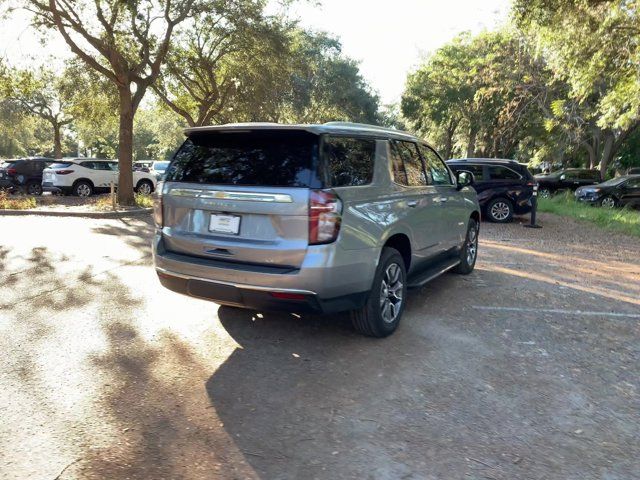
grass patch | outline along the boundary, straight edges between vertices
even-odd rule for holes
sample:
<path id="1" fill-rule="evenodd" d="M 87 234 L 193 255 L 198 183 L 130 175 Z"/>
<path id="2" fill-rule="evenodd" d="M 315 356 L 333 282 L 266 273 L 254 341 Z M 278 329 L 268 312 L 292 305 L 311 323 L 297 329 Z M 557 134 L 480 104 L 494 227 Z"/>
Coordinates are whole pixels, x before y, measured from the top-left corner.
<path id="1" fill-rule="evenodd" d="M 134 195 L 135 201 L 135 205 L 140 208 L 149 208 L 153 206 L 153 199 L 152 195 L 137 193 Z M 99 210 L 112 210 L 112 204 L 110 195 L 102 195 L 97 197 L 94 203 L 95 208 Z"/>
<path id="2" fill-rule="evenodd" d="M 153 199 L 152 195 L 148 194 L 136 193 L 135 196 L 135 202 L 138 207 L 143 208 L 149 208 L 153 207 Z"/>
<path id="3" fill-rule="evenodd" d="M 0 191 L 0 209 L 26 210 L 35 208 L 37 204 L 35 198 L 31 196 L 9 196 L 6 192 Z"/>
<path id="4" fill-rule="evenodd" d="M 549 199 L 539 198 L 538 207 L 538 211 L 554 213 L 558 215 L 571 217 L 592 223 L 603 229 L 620 232 L 640 237 L 640 211 L 627 208 L 620 209 L 618 208 L 611 210 L 595 206 L 582 204 L 574 200 L 573 196 L 569 193 L 555 196 Z"/>

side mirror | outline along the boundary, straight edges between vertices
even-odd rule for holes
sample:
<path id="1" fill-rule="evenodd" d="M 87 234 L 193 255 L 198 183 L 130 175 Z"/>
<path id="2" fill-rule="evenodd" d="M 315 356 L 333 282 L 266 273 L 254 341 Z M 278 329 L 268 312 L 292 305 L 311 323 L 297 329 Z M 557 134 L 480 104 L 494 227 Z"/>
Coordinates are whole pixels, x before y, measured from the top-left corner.
<path id="1" fill-rule="evenodd" d="M 457 172 L 456 171 L 457 189 L 459 190 L 465 187 L 473 184 L 475 180 L 473 174 L 468 171 L 462 170 Z"/>
<path id="2" fill-rule="evenodd" d="M 566 178 L 566 174 L 562 174 L 559 178 L 561 179 L 559 180 L 565 180 Z"/>

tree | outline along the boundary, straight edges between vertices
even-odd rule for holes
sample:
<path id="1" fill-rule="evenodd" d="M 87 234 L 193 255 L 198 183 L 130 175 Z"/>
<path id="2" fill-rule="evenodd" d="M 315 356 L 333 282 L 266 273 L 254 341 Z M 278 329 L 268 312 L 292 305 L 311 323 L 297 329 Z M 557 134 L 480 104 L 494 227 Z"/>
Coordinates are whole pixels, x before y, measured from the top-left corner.
<path id="1" fill-rule="evenodd" d="M 118 107 L 119 117 L 118 154 L 120 165 L 118 199 L 121 204 L 129 205 L 134 203 L 132 170 L 133 128 L 134 116 L 147 90 L 156 80 L 169 49 L 171 38 L 176 27 L 193 13 L 196 0 L 132 0 L 125 2 L 118 0 L 24 0 L 24 7 L 33 14 L 36 25 L 57 30 L 73 52 L 88 66 L 110 81 L 117 90 L 119 103 Z"/>
<path id="2" fill-rule="evenodd" d="M 155 92 L 171 110 L 182 117 L 189 126 L 199 126 L 221 121 L 225 114 L 224 110 L 231 108 L 238 93 L 241 79 L 249 64 L 281 57 L 283 53 L 284 32 L 279 23 L 263 17 L 264 2 L 252 0 L 239 0 L 234 2 L 221 1 L 215 12 L 208 11 L 197 14 L 177 36 L 176 44 L 168 55 L 166 63 L 158 82 L 153 88 Z"/>
<path id="3" fill-rule="evenodd" d="M 640 14 L 638 1 L 632 0 L 515 0 L 513 14 L 518 25 L 538 42 L 541 53 L 557 76 L 561 77 L 570 87 L 562 106 L 578 114 L 573 117 L 577 122 L 582 133 L 581 143 L 589 153 L 592 163 L 598 163 L 603 178 L 610 163 L 627 139 L 640 125 L 640 75 L 637 66 L 640 61 Z"/>
<path id="4" fill-rule="evenodd" d="M 23 112 L 36 116 L 48 123 L 53 132 L 53 154 L 55 158 L 62 158 L 63 128 L 72 122 L 73 118 L 69 115 L 70 92 L 73 88 L 65 74 L 56 75 L 53 71 L 43 67 L 38 70 L 30 69 L 4 68 L 2 74 L 3 97 L 15 103 Z"/>

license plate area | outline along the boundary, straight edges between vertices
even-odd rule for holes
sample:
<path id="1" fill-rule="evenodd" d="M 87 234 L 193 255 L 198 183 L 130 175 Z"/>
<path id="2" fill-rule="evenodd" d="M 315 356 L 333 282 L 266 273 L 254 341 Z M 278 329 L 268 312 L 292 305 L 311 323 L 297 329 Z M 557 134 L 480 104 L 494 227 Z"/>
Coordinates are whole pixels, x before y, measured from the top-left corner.
<path id="1" fill-rule="evenodd" d="M 209 221 L 209 231 L 213 233 L 219 233 L 233 235 L 238 235 L 240 231 L 241 216 L 218 213 L 211 213 Z"/>

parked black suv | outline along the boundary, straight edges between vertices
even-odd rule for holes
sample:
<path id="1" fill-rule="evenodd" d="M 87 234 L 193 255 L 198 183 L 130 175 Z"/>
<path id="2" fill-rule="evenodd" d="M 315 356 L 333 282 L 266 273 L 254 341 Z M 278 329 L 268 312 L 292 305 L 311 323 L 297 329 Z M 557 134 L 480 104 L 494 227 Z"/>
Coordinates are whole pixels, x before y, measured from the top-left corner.
<path id="1" fill-rule="evenodd" d="M 545 174 L 539 174 L 534 176 L 539 185 L 539 195 L 543 198 L 548 198 L 556 192 L 564 190 L 570 190 L 574 191 L 579 187 L 587 185 L 592 185 L 600 182 L 600 172 L 596 170 L 582 169 L 572 168 L 574 169 L 565 169 Z"/>
<path id="2" fill-rule="evenodd" d="M 42 179 L 43 169 L 54 162 L 53 159 L 42 157 L 31 157 L 14 160 L 11 160 L 0 167 L 0 189 L 8 190 L 11 192 L 20 191 L 32 195 L 42 195 Z"/>
<path id="3" fill-rule="evenodd" d="M 526 166 L 513 160 L 495 159 L 484 159 L 472 158 L 470 159 L 452 159 L 447 161 L 448 166 L 456 172 L 463 171 L 471 172 L 474 177 L 473 186 L 477 192 L 479 203 L 483 211 L 484 217 L 494 222 L 503 223 L 510 222 L 514 215 L 522 215 L 531 211 L 531 199 L 535 182 L 533 177 Z"/>
<path id="4" fill-rule="evenodd" d="M 591 186 L 584 186 L 577 189 L 575 193 L 576 199 L 581 202 L 597 205 L 607 208 L 611 208 L 628 205 L 634 207 L 640 207 L 640 174 L 636 175 L 628 175 L 617 177 L 602 183 Z"/>

